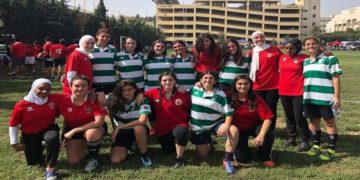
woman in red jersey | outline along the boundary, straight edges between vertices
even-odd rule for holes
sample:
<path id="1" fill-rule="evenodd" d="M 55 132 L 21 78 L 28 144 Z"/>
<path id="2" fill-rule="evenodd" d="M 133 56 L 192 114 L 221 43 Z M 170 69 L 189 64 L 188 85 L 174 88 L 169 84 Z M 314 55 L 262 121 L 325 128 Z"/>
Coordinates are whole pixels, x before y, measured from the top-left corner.
<path id="1" fill-rule="evenodd" d="M 257 31 L 252 34 L 252 39 L 255 46 L 249 53 L 252 60 L 251 65 L 250 71 L 249 75 L 253 82 L 253 88 L 254 92 L 263 98 L 272 111 L 274 115 L 273 119 L 272 128 L 274 131 L 275 127 L 277 110 L 276 110 L 279 97 L 278 92 L 279 70 L 279 60 L 282 53 L 276 46 L 271 46 L 265 43 L 265 33 Z"/>
<path id="2" fill-rule="evenodd" d="M 102 142 L 102 138 L 106 132 L 106 124 L 104 124 L 105 115 L 106 111 L 98 103 L 94 103 L 89 100 L 87 93 L 89 86 L 89 80 L 84 76 L 74 76 L 70 82 L 70 86 L 72 95 L 64 96 L 60 100 L 58 105 L 60 112 L 64 118 L 64 124 L 63 135 L 65 139 L 65 143 L 67 152 L 67 160 L 71 165 L 79 162 L 85 158 L 86 150 L 88 150 L 88 156 L 89 160 L 84 170 L 90 172 L 96 169 L 98 165 L 97 158 Z"/>
<path id="3" fill-rule="evenodd" d="M 273 113 L 262 98 L 254 93 L 252 89 L 252 82 L 247 75 L 240 75 L 235 78 L 231 91 L 231 105 L 235 111 L 233 117 L 233 124 L 238 128 L 239 132 L 239 141 L 235 152 L 235 156 L 238 162 L 244 163 L 248 163 L 250 161 L 251 157 L 250 149 L 248 144 L 249 136 L 253 136 L 255 139 L 251 142 L 254 146 L 258 147 L 258 153 L 259 159 L 263 162 L 266 167 L 274 167 L 275 165 L 271 157 L 272 146 L 274 141 L 274 136 L 273 131 L 271 128 Z"/>
<path id="4" fill-rule="evenodd" d="M 45 175 L 45 179 L 56 179 L 56 174 L 54 170 L 58 158 L 60 147 L 59 132 L 59 128 L 57 124 L 54 124 L 55 119 L 58 114 L 57 104 L 61 96 L 50 94 L 51 88 L 51 82 L 47 79 L 40 78 L 34 81 L 28 95 L 24 97 L 24 99 L 17 102 L 12 113 L 8 124 L 9 126 L 10 143 L 15 150 L 18 151 L 24 150 L 26 159 L 28 165 L 41 165 L 45 163 L 47 164 Z M 19 127 L 21 128 L 22 138 L 22 144 L 18 143 L 17 136 Z M 43 152 L 44 147 L 43 142 L 45 142 L 46 156 L 46 160 L 44 163 Z"/>
<path id="5" fill-rule="evenodd" d="M 144 95 L 150 102 L 152 109 L 155 125 L 156 132 L 155 133 L 158 139 L 162 149 L 165 154 L 170 154 L 176 152 L 176 159 L 175 168 L 179 168 L 185 165 L 183 157 L 188 140 L 189 118 L 191 102 L 190 97 L 188 93 L 180 93 L 176 90 L 175 86 L 176 82 L 176 75 L 172 72 L 165 72 L 160 75 L 159 80 L 161 85 L 160 88 L 155 88 L 145 92 Z"/>
<path id="6" fill-rule="evenodd" d="M 70 83 L 73 77 L 77 75 L 84 76 L 89 80 L 89 85 L 88 89 L 90 90 L 92 89 L 93 69 L 92 64 L 89 57 L 88 56 L 91 51 L 93 48 L 95 43 L 95 39 L 91 36 L 89 35 L 85 35 L 80 39 L 79 44 L 80 47 L 75 49 L 67 58 L 67 59 L 64 72 L 65 77 L 63 79 L 63 93 L 66 94 L 71 94 Z"/>
<path id="7" fill-rule="evenodd" d="M 308 142 L 310 138 L 310 132 L 308 126 L 307 120 L 303 115 L 303 109 L 302 105 L 303 97 L 304 77 L 303 72 L 303 63 L 307 56 L 307 55 L 299 53 L 302 51 L 302 42 L 297 39 L 291 39 L 286 42 L 286 53 L 280 57 L 279 66 L 279 71 L 280 75 L 279 80 L 279 93 L 280 97 L 284 110 L 286 118 L 286 126 L 288 134 L 288 138 L 284 146 L 293 146 L 297 145 L 296 140 L 298 130 L 302 141 L 298 149 L 299 152 L 309 150 L 309 146 Z"/>

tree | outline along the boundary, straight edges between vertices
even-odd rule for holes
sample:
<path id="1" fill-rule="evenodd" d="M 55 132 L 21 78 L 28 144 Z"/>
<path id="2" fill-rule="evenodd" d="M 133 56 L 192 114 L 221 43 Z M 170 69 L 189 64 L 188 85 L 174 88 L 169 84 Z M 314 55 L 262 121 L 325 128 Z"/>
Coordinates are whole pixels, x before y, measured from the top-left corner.
<path id="1" fill-rule="evenodd" d="M 95 18 L 100 22 L 107 22 L 108 18 L 107 20 L 107 10 L 103 1 L 104 0 L 100 0 L 98 5 L 95 10 L 94 13 Z"/>
<path id="2" fill-rule="evenodd" d="M 315 37 L 319 38 L 319 37 L 321 33 L 321 31 L 320 26 L 314 25 L 311 30 L 311 35 Z"/>

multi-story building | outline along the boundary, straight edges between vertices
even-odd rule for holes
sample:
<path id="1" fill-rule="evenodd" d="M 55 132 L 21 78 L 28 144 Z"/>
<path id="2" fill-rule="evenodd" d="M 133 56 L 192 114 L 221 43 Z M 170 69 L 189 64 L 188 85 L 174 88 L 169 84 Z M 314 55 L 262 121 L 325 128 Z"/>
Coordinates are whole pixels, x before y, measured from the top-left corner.
<path id="1" fill-rule="evenodd" d="M 319 25 L 321 34 L 322 33 L 326 33 L 326 26 L 329 21 L 331 21 L 331 17 L 321 17 L 320 20 L 320 24 Z"/>
<path id="2" fill-rule="evenodd" d="M 300 37 L 305 37 L 311 35 L 312 28 L 315 26 L 319 26 L 320 22 L 320 0 L 295 0 L 295 5 L 299 6 L 301 9 L 301 20 Z"/>
<path id="3" fill-rule="evenodd" d="M 326 32 L 329 33 L 337 31 L 346 31 L 347 29 L 360 30 L 360 6 L 357 7 L 348 9 L 342 11 L 338 14 L 336 14 L 331 17 L 331 21 L 328 22 L 326 26 Z"/>
<path id="4" fill-rule="evenodd" d="M 304 16 L 303 13 L 311 12 L 315 10 L 319 12 L 315 14 L 318 18 L 320 10 L 320 0 L 296 0 L 295 4 L 285 5 L 281 4 L 279 0 L 194 0 L 192 4 L 179 4 L 178 0 L 152 0 L 157 4 L 156 17 L 156 26 L 163 30 L 166 37 L 166 41 L 172 41 L 178 39 L 185 40 L 190 43 L 194 43 L 199 34 L 207 32 L 217 36 L 223 36 L 227 38 L 245 39 L 246 40 L 251 39 L 251 34 L 257 30 L 265 32 L 268 41 L 276 40 L 280 42 L 287 38 L 300 38 L 300 34 L 307 35 L 309 27 L 308 22 L 312 23 L 309 16 Z M 319 2 L 315 9 L 307 9 L 316 2 Z M 304 34 L 303 29 L 307 31 Z"/>

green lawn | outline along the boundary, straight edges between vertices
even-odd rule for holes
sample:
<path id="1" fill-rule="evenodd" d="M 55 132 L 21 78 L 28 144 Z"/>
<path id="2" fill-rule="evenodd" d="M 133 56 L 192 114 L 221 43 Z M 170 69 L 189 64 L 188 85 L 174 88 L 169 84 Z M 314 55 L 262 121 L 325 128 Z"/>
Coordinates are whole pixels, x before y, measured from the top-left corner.
<path id="1" fill-rule="evenodd" d="M 305 153 L 297 153 L 295 148 L 287 149 L 283 147 L 283 143 L 286 138 L 286 132 L 284 128 L 284 123 L 281 105 L 279 103 L 279 117 L 273 154 L 275 160 L 278 165 L 277 168 L 272 169 L 264 168 L 261 163 L 255 159 L 253 163 L 248 165 L 241 165 L 237 166 L 237 174 L 230 176 L 226 175 L 221 165 L 221 161 L 223 156 L 223 141 L 220 137 L 217 140 L 216 150 L 209 157 L 202 159 L 197 157 L 193 146 L 189 144 L 186 152 L 187 166 L 181 169 L 175 169 L 172 167 L 174 163 L 174 156 L 170 156 L 162 155 L 156 140 L 152 136 L 149 148 L 149 152 L 152 157 L 154 166 L 148 169 L 142 168 L 140 160 L 136 154 L 129 157 L 127 161 L 120 165 L 112 165 L 109 160 L 110 147 L 109 136 L 106 137 L 100 156 L 101 169 L 93 173 L 86 173 L 83 171 L 84 163 L 74 166 L 69 166 L 65 161 L 65 150 L 61 151 L 57 168 L 60 177 L 66 179 L 162 179 L 217 179 L 221 177 L 227 178 L 244 179 L 360 179 L 360 168 L 360 123 L 358 120 L 360 116 L 360 93 L 359 89 L 360 85 L 360 52 L 334 52 L 335 55 L 339 57 L 344 73 L 341 77 L 342 118 L 338 120 L 338 126 L 340 134 L 338 144 L 338 151 L 337 158 L 331 162 L 323 162 L 315 158 L 307 156 Z M 42 179 L 44 167 L 30 167 L 26 165 L 25 158 L 22 152 L 18 153 L 14 152 L 9 143 L 7 122 L 13 106 L 15 102 L 23 97 L 27 92 L 31 84 L 31 80 L 0 80 L 0 174 L 0 179 Z M 0 72 L 0 79 L 6 79 L 6 72 Z M 55 83 L 54 91 L 59 91 L 60 87 L 59 83 Z M 62 120 L 58 119 L 58 123 L 61 124 Z M 327 138 L 323 135 L 323 139 Z"/>

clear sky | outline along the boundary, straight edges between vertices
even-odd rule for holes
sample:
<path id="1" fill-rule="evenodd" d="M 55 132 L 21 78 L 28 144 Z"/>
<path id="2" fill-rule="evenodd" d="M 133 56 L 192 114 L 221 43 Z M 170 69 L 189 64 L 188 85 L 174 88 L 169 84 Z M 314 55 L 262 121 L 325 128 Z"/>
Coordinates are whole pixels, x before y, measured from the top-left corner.
<path id="1" fill-rule="evenodd" d="M 119 15 L 120 14 L 134 16 L 138 14 L 141 16 L 153 16 L 155 13 L 155 4 L 150 0 L 104 0 L 106 8 L 109 10 L 109 14 Z M 360 6 L 360 0 L 321 0 L 321 16 L 329 16 L 333 14 L 339 13 L 341 10 L 350 8 Z M 87 10 L 93 10 L 93 4 L 96 6 L 100 0 L 69 0 L 69 4 L 72 5 L 77 4 L 76 6 L 84 7 L 84 1 Z M 194 2 L 191 0 L 179 0 L 180 3 L 188 4 Z M 282 3 L 286 4 L 293 3 L 295 0 L 282 0 Z"/>

